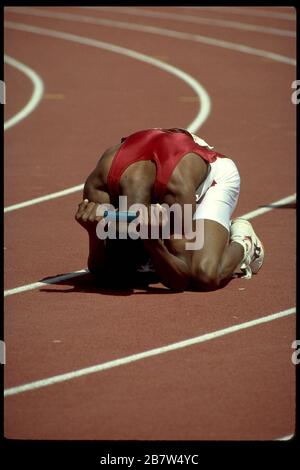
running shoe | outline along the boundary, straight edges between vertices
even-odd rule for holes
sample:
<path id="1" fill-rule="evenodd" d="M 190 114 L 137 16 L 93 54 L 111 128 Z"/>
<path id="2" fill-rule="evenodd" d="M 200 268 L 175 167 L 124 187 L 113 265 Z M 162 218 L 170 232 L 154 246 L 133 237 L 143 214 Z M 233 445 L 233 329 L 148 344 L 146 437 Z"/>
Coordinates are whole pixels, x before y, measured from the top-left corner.
<path id="1" fill-rule="evenodd" d="M 237 218 L 232 220 L 230 230 L 230 241 L 234 241 L 241 244 L 244 249 L 244 257 L 239 266 L 239 268 L 242 272 L 244 274 L 243 278 L 250 279 L 252 276 L 252 274 L 256 274 L 262 266 L 264 259 L 264 249 L 263 245 L 261 241 L 257 236 L 253 228 L 251 223 L 247 220 L 242 218 Z"/>

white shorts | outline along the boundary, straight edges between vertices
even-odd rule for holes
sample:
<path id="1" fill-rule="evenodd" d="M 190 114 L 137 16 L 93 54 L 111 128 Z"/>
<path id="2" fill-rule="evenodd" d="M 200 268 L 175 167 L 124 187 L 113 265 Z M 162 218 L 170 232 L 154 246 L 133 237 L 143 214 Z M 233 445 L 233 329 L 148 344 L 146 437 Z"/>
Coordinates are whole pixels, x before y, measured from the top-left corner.
<path id="1" fill-rule="evenodd" d="M 209 165 L 209 172 L 206 179 L 199 187 L 196 192 L 197 208 L 193 218 L 196 219 L 206 219 L 213 220 L 221 224 L 229 231 L 230 227 L 230 222 L 231 216 L 237 204 L 240 190 L 240 176 L 237 168 L 234 162 L 228 158 L 217 158 L 216 161 Z"/>

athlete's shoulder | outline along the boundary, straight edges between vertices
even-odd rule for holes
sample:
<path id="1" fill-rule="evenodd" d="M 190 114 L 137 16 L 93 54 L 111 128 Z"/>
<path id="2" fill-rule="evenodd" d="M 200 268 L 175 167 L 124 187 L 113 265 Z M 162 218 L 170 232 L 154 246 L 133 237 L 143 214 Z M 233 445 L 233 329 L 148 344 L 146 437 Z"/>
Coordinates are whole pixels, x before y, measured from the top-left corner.
<path id="1" fill-rule="evenodd" d="M 125 140 L 130 138 L 133 137 L 141 136 L 142 137 L 146 134 L 153 133 L 157 133 L 157 131 L 163 131 L 163 129 L 161 128 L 146 128 L 148 129 L 143 129 L 137 130 L 121 138 L 121 142 L 122 144 Z"/>
<path id="2" fill-rule="evenodd" d="M 96 180 L 97 180 L 97 185 L 99 185 L 101 180 L 101 184 L 105 184 L 107 179 L 107 176 L 111 166 L 113 159 L 121 145 L 120 143 L 119 143 L 108 148 L 104 151 L 98 160 L 96 164 L 96 166 L 92 172 L 89 176 L 89 179 Z"/>
<path id="3" fill-rule="evenodd" d="M 203 147 L 205 147 L 211 150 L 214 148 L 214 147 L 210 145 L 203 139 L 196 135 L 192 133 L 190 133 L 194 141 L 194 142 Z"/>

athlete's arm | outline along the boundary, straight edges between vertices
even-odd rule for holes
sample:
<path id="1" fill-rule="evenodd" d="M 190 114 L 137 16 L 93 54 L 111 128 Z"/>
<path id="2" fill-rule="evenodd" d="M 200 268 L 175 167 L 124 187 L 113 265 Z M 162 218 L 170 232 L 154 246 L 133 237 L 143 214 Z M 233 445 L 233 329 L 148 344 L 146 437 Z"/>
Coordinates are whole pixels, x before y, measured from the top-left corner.
<path id="1" fill-rule="evenodd" d="M 88 269 L 96 275 L 102 268 L 104 260 L 105 240 L 102 240 L 97 237 L 96 228 L 97 224 L 102 217 L 99 214 L 99 204 L 110 204 L 110 198 L 103 181 L 103 171 L 105 171 L 105 161 L 110 154 L 111 149 L 108 149 L 101 157 L 96 167 L 88 177 L 85 183 L 83 193 L 83 199 L 79 205 L 75 215 L 75 219 L 81 226 L 87 230 L 89 237 Z"/>
<path id="2" fill-rule="evenodd" d="M 144 241 L 144 244 L 150 255 L 154 266 L 160 279 L 163 284 L 171 289 L 182 291 L 186 289 L 190 283 L 191 275 L 188 259 L 184 256 L 171 253 L 166 246 L 163 240 L 153 240 L 149 239 Z M 183 243 L 183 240 L 179 241 Z"/>
<path id="3" fill-rule="evenodd" d="M 194 189 L 187 186 L 182 187 L 180 191 L 176 191 L 176 195 L 168 194 L 165 199 L 168 206 L 172 206 L 174 204 L 178 204 L 179 210 L 177 217 L 182 215 L 179 226 L 181 226 L 181 239 L 174 238 L 174 225 L 172 228 L 172 233 L 169 238 L 164 241 L 160 239 L 158 240 L 144 240 L 144 244 L 150 255 L 156 271 L 160 278 L 162 283 L 168 287 L 175 290 L 185 290 L 190 284 L 192 277 L 191 262 L 192 256 L 192 252 L 186 250 L 186 243 L 191 242 L 190 236 L 191 232 L 196 230 L 196 222 L 192 220 L 195 209 L 195 196 Z M 184 210 L 184 205 L 188 205 Z M 188 240 L 186 237 L 188 234 Z"/>
<path id="4" fill-rule="evenodd" d="M 91 173 L 87 178 L 84 186 L 83 195 L 83 199 L 88 199 L 89 201 L 101 204 L 106 203 L 110 203 L 110 198 L 107 189 L 105 180 L 109 171 L 112 156 L 118 146 L 118 145 L 108 149 L 103 153 L 94 169 Z"/>
<path id="5" fill-rule="evenodd" d="M 89 232 L 95 231 L 95 222 L 98 222 L 100 220 L 98 215 L 97 210 L 100 204 L 110 204 L 110 199 L 109 194 L 105 190 L 101 178 L 95 169 L 89 176 L 86 181 L 84 186 L 83 195 L 83 201 L 79 204 L 78 209 L 75 215 L 75 220 Z"/>

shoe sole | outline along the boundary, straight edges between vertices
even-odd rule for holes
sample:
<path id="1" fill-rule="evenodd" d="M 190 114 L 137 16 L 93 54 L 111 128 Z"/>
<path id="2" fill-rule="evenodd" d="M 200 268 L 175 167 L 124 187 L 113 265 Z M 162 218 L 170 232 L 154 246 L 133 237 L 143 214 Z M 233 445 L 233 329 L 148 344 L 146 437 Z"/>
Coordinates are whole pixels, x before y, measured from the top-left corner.
<path id="1" fill-rule="evenodd" d="M 256 258 L 250 263 L 250 267 L 252 271 L 253 274 L 257 274 L 258 272 L 261 268 L 263 264 L 264 260 L 264 253 L 265 255 L 264 247 L 262 243 L 259 238 L 255 235 L 257 243 L 255 243 L 256 247 L 255 250 L 259 250 L 259 253 L 256 254 Z"/>

